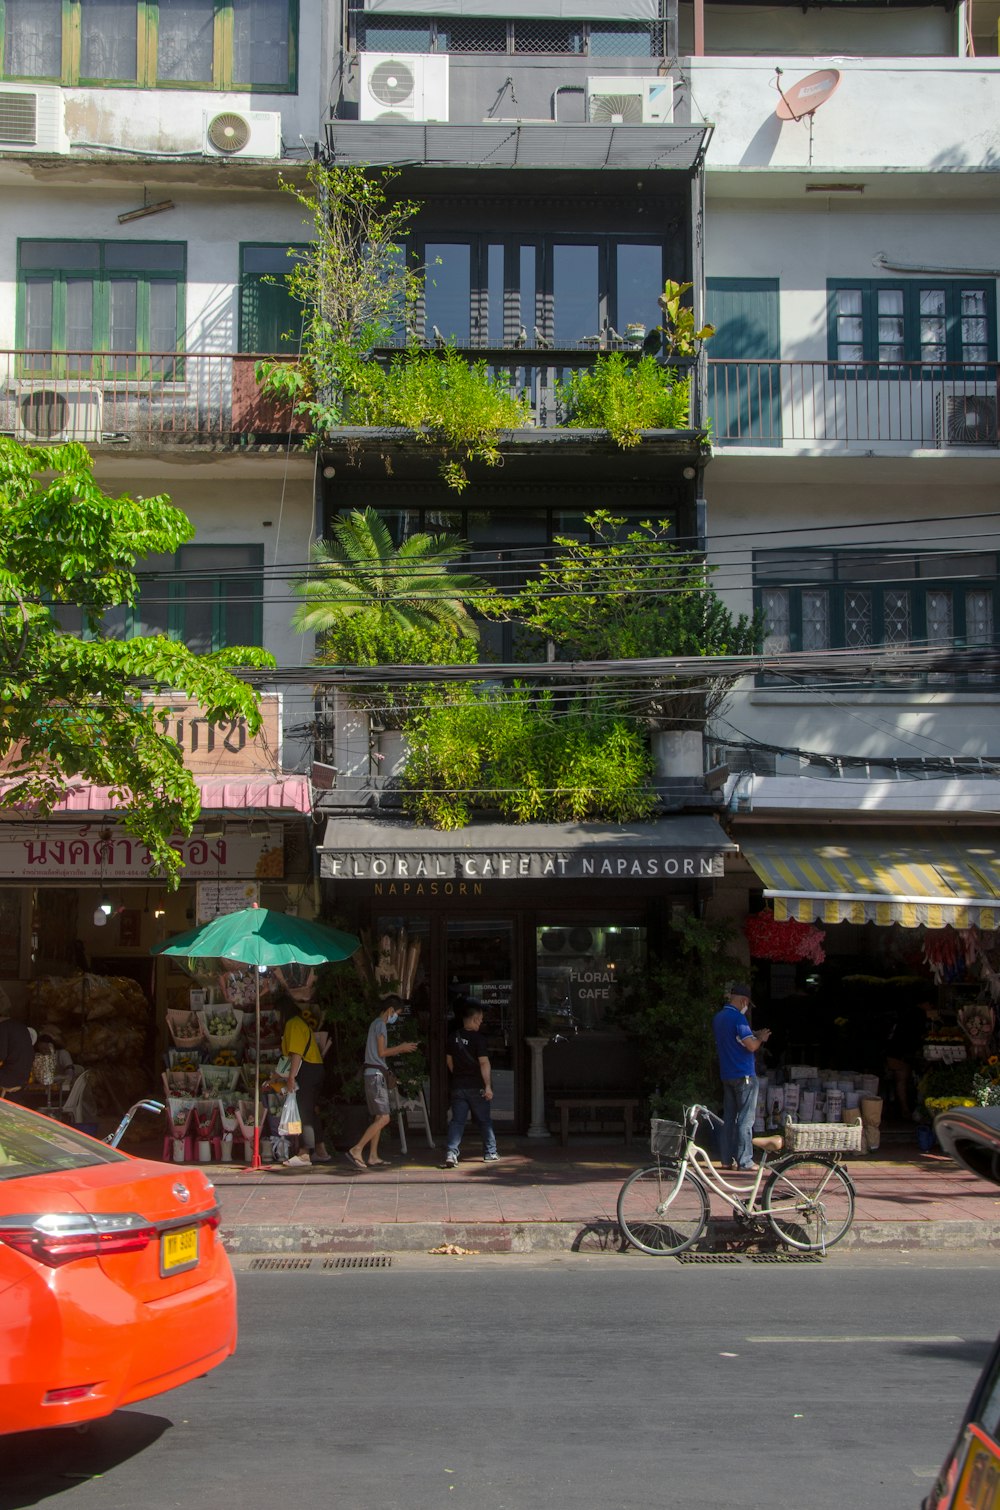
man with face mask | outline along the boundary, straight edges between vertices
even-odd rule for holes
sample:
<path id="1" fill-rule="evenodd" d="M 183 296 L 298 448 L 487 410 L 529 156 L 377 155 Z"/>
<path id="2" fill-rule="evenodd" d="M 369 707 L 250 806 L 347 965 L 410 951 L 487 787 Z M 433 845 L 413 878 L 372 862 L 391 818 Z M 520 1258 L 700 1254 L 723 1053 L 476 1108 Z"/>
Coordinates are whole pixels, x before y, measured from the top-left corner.
<path id="1" fill-rule="evenodd" d="M 418 1046 L 414 1041 L 388 1047 L 387 1029 L 398 1020 L 399 1010 L 403 1003 L 399 996 L 390 996 L 383 999 L 380 1013 L 369 1026 L 365 1048 L 364 1081 L 367 1108 L 374 1119 L 361 1138 L 346 1154 L 347 1161 L 359 1170 L 382 1167 L 390 1162 L 379 1158 L 378 1147 L 381 1133 L 390 1121 L 389 1074 L 387 1059 L 396 1055 L 414 1052 Z M 364 1156 L 366 1147 L 368 1151 L 367 1165 Z"/>
<path id="2" fill-rule="evenodd" d="M 735 982 L 729 990 L 726 1003 L 712 1020 L 723 1087 L 723 1104 L 724 1124 L 720 1137 L 722 1167 L 749 1170 L 754 1168 L 752 1136 L 758 1093 L 755 1053 L 772 1036 L 769 1028 L 755 1034 L 746 1019 L 750 1004 L 750 986 Z"/>

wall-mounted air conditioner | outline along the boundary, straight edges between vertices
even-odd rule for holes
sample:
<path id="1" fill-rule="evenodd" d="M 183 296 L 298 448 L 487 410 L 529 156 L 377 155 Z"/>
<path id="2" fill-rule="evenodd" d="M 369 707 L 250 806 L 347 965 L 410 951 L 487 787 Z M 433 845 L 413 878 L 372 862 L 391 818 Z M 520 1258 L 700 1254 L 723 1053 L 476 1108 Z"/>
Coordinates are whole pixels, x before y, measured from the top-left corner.
<path id="1" fill-rule="evenodd" d="M 204 118 L 204 151 L 206 155 L 233 158 L 275 159 L 281 157 L 281 112 L 237 111 L 223 111 L 213 115 L 207 112 Z"/>
<path id="2" fill-rule="evenodd" d="M 589 121 L 607 124 L 662 124 L 672 122 L 674 85 L 670 77 L 603 76 L 587 78 L 587 116 Z"/>
<path id="3" fill-rule="evenodd" d="M 367 122 L 379 121 L 389 123 L 408 121 L 448 122 L 449 116 L 448 81 L 448 54 L 420 54 L 399 56 L 377 53 L 360 53 L 360 73 L 359 120 Z"/>
<path id="4" fill-rule="evenodd" d="M 39 380 L 32 382 L 22 382 L 17 387 L 16 438 L 30 444 L 51 444 L 69 441 L 92 442 L 102 439 L 103 394 L 100 389 L 89 386 L 82 380 Z"/>
<path id="5" fill-rule="evenodd" d="M 939 393 L 935 397 L 935 436 L 937 447 L 956 447 L 961 446 L 998 447 L 998 422 L 997 399 L 995 395 Z"/>
<path id="6" fill-rule="evenodd" d="M 0 83 L 0 150 L 29 150 L 64 153 L 69 150 L 65 131 L 63 91 L 57 86 L 27 86 L 11 83 Z"/>

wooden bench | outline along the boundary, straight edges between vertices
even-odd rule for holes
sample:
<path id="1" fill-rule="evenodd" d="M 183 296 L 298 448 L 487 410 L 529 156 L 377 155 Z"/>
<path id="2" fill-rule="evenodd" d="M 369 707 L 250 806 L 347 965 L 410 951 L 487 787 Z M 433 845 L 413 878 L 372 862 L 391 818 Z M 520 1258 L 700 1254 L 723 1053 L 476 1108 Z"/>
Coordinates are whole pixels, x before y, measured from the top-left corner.
<path id="1" fill-rule="evenodd" d="M 605 1109 L 614 1109 L 622 1112 L 624 1120 L 624 1141 L 626 1146 L 630 1146 L 632 1138 L 635 1111 L 639 1104 L 638 1099 L 615 1097 L 577 1097 L 570 1099 L 559 1099 L 554 1102 L 555 1107 L 560 1113 L 560 1140 L 562 1147 L 568 1144 L 570 1112 L 575 1109 L 593 1111 Z"/>

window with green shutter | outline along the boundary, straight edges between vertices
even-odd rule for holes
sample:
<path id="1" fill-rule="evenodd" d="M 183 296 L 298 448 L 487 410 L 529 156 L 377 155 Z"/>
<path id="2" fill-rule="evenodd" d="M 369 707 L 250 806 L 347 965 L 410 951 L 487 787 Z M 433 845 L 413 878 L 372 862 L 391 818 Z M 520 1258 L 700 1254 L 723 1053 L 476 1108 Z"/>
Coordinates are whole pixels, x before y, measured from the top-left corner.
<path id="1" fill-rule="evenodd" d="M 240 250 L 239 352 L 297 355 L 300 348 L 302 306 L 289 292 L 287 281 L 296 249 L 283 244 L 242 244 Z"/>
<path id="2" fill-rule="evenodd" d="M 997 360 L 995 280 L 988 279 L 951 279 L 930 276 L 894 280 L 828 279 L 828 352 L 840 372 L 849 374 L 853 363 L 876 363 L 886 374 L 922 377 L 927 369 L 949 368 L 949 375 L 984 376 L 984 368 Z"/>

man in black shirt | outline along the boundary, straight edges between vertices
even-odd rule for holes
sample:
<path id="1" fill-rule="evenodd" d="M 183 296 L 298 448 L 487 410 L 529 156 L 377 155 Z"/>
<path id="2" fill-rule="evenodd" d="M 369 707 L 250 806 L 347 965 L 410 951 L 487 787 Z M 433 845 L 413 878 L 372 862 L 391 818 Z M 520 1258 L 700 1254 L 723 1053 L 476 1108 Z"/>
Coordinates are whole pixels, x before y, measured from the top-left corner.
<path id="1" fill-rule="evenodd" d="M 490 1112 L 490 1103 L 493 1098 L 487 1040 L 480 1030 L 483 1019 L 482 1009 L 471 1000 L 464 1007 L 461 1027 L 454 1030 L 448 1040 L 447 1063 L 451 1078 L 451 1104 L 445 1167 L 455 1168 L 459 1159 L 459 1149 L 465 1126 L 471 1113 L 478 1125 L 482 1137 L 484 1162 L 494 1162 L 499 1158 Z"/>
<path id="2" fill-rule="evenodd" d="M 27 1084 L 32 1069 L 34 1056 L 34 1039 L 26 1024 L 3 1015 L 0 1019 L 0 1098 L 7 1097 Z"/>

